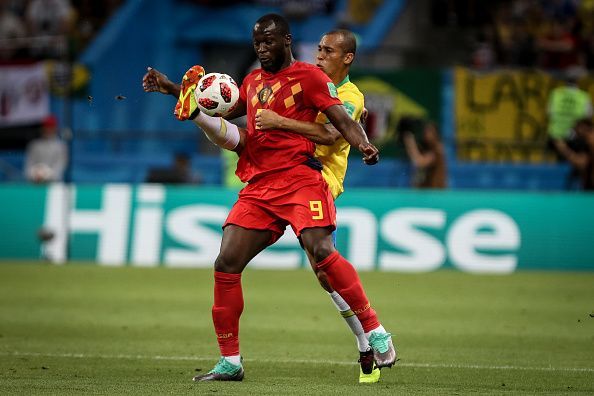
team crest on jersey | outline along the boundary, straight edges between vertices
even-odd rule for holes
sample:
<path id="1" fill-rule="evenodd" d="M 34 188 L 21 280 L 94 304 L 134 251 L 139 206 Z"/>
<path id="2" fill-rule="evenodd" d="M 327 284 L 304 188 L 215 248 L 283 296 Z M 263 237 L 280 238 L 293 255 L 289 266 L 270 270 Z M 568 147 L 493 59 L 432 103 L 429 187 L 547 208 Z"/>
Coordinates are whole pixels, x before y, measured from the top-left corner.
<path id="1" fill-rule="evenodd" d="M 336 98 L 338 97 L 337 89 L 335 85 L 331 82 L 328 82 L 327 84 L 329 92 L 331 97 Z"/>
<path id="2" fill-rule="evenodd" d="M 258 95 L 258 99 L 261 104 L 265 104 L 268 100 L 273 92 L 271 87 L 267 86 L 265 86 L 259 91 Z"/>

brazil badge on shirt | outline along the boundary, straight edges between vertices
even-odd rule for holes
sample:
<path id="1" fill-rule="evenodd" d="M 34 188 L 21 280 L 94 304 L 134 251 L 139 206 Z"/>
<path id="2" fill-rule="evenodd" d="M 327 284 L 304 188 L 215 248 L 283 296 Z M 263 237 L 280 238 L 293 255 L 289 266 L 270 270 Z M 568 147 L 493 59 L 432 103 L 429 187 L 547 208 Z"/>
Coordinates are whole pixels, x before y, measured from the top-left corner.
<path id="1" fill-rule="evenodd" d="M 327 84 L 329 92 L 331 96 L 332 97 L 337 98 L 338 96 L 338 94 L 336 86 L 332 82 L 328 82 Z"/>

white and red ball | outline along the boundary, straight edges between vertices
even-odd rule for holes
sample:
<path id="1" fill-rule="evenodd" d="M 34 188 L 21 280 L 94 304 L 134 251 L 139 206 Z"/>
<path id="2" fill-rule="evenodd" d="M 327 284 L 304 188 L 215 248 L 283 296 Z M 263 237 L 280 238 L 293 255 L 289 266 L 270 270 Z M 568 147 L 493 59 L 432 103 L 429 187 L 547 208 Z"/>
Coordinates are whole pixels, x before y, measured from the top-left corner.
<path id="1" fill-rule="evenodd" d="M 233 78 L 226 74 L 220 73 L 208 73 L 199 80 L 194 94 L 200 111 L 211 116 L 218 116 L 223 117 L 232 111 L 235 107 L 239 98 L 239 89 Z"/>

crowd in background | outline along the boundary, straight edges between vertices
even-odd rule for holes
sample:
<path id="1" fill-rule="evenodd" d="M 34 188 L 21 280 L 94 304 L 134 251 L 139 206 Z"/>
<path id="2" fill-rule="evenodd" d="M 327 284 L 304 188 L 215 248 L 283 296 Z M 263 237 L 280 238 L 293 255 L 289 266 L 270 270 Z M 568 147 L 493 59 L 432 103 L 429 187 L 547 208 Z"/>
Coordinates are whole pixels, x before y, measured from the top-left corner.
<path id="1" fill-rule="evenodd" d="M 559 73 L 560 78 L 576 74 L 576 70 L 594 70 L 594 0 L 495 0 L 487 2 L 476 0 L 428 0 L 431 5 L 431 20 L 435 26 L 448 26 L 463 32 L 469 32 L 475 37 L 473 51 L 467 52 L 472 66 L 482 70 L 506 66 L 513 67 L 536 68 Z M 10 64 L 22 61 L 45 59 L 74 59 L 87 45 L 114 12 L 126 0 L 0 0 L 0 63 Z M 566 122 L 568 117 L 562 106 L 568 100 L 558 100 L 560 111 L 556 112 L 551 104 L 548 110 L 549 134 L 561 159 L 571 163 L 589 188 L 594 188 L 594 130 L 591 123 L 592 107 L 590 100 L 583 106 L 586 110 L 575 115 L 561 133 L 554 135 L 550 130 L 556 113 Z M 419 187 L 442 188 L 447 185 L 446 160 L 437 125 L 427 123 L 417 144 L 409 132 L 403 142 L 414 169 L 412 185 Z M 225 6 L 246 3 L 279 7 L 294 20 L 315 14 L 334 13 L 337 0 L 233 0 L 226 2 L 207 0 L 177 0 L 210 6 Z M 383 0 L 348 0 L 345 12 L 336 19 L 339 25 L 348 27 L 366 23 Z M 164 170 L 159 168 L 148 179 L 170 178 L 197 182 L 200 178 L 188 172 L 188 158 L 177 156 L 171 167 Z M 35 143 L 37 153 L 42 143 L 51 142 L 55 147 L 56 132 L 28 145 L 27 158 Z M 29 169 L 25 172 L 28 180 L 39 182 L 44 179 L 38 176 L 49 172 L 34 172 Z M 50 124 L 55 129 L 56 119 L 43 121 L 43 127 Z M 577 95 L 578 87 L 566 88 L 573 95 Z M 46 157 L 56 157 L 54 148 Z M 580 121 L 582 128 L 574 128 Z M 55 179 L 48 176 L 47 181 Z"/>
<path id="2" fill-rule="evenodd" d="M 594 0 L 498 0 L 486 2 L 475 0 L 432 0 L 432 19 L 434 24 L 474 29 L 476 33 L 471 61 L 474 67 L 484 69 L 496 66 L 535 67 L 553 71 L 562 71 L 575 66 L 590 70 L 594 70 Z"/>
<path id="3" fill-rule="evenodd" d="M 494 66 L 533 67 L 555 72 L 577 67 L 594 70 L 594 1 L 588 0 L 516 0 L 512 1 L 499 1 L 492 5 L 490 17 L 480 28 L 477 40 L 477 46 L 472 58 L 473 65 L 478 68 L 486 68 Z"/>
<path id="4" fill-rule="evenodd" d="M 33 59 L 62 59 L 76 55 L 84 48 L 118 6 L 122 4 L 122 0 L 0 0 L 0 61 L 5 62 Z"/>

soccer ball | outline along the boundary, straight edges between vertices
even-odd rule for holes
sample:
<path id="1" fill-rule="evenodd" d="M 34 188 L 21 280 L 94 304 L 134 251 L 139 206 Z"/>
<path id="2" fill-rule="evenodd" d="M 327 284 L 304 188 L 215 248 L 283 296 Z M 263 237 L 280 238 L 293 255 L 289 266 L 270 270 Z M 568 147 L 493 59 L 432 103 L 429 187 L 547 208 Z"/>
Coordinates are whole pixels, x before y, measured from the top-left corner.
<path id="1" fill-rule="evenodd" d="M 235 81 L 229 75 L 220 73 L 208 73 L 200 79 L 194 93 L 199 110 L 205 114 L 212 116 L 216 116 L 221 117 L 226 115 L 232 111 L 235 107 L 239 98 L 239 89 Z"/>

